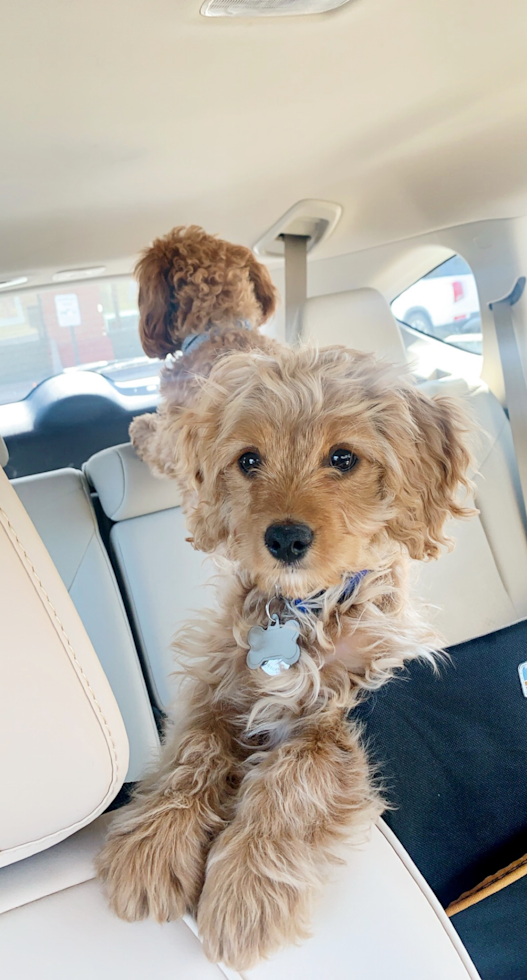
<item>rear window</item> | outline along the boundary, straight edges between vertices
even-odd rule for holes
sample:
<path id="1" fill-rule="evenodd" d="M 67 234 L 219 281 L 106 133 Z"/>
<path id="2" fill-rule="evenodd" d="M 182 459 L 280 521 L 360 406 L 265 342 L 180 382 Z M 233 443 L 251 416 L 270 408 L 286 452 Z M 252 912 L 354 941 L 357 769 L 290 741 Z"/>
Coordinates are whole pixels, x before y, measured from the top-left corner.
<path id="1" fill-rule="evenodd" d="M 90 370 L 103 374 L 123 393 L 155 391 L 158 385 L 159 362 L 144 356 L 138 334 L 137 282 L 131 277 L 117 277 L 81 283 L 69 283 L 56 287 L 5 293 L 0 292 L 0 404 L 23 400 L 40 383 L 50 377 L 64 372 Z"/>
<path id="2" fill-rule="evenodd" d="M 480 308 L 475 279 L 469 266 L 461 256 L 455 255 L 432 270 L 398 296 L 391 304 L 392 313 L 401 322 L 429 336 L 475 354 L 482 354 L 482 342 Z"/>

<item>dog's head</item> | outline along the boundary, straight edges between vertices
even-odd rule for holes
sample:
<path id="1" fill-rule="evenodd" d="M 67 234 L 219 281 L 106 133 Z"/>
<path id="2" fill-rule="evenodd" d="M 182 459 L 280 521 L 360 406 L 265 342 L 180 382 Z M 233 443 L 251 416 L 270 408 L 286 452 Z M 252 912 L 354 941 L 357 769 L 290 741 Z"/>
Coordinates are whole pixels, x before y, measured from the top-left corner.
<path id="1" fill-rule="evenodd" d="M 231 326 L 238 321 L 244 321 L 252 327 L 259 327 L 273 314 L 276 304 L 276 292 L 267 269 L 256 260 L 250 249 L 227 242 L 208 234 L 198 226 L 177 227 L 146 249 L 136 267 L 135 274 L 139 284 L 140 338 L 146 354 L 153 357 L 163 357 L 180 349 L 182 341 L 190 334 L 203 332 L 211 326 Z"/>
<path id="2" fill-rule="evenodd" d="M 429 399 L 387 365 L 377 363 L 372 356 L 340 348 L 307 349 L 283 349 L 276 358 L 260 354 L 232 354 L 218 360 L 195 405 L 181 414 L 172 457 L 185 492 L 188 523 L 196 548 L 210 552 L 222 544 L 261 590 L 295 597 L 338 584 L 351 573 L 381 567 L 387 556 L 405 549 L 413 559 L 437 558 L 445 539 L 442 530 L 447 516 L 468 514 L 456 499 L 460 483 L 468 486 L 467 422 L 462 409 L 450 398 Z"/>

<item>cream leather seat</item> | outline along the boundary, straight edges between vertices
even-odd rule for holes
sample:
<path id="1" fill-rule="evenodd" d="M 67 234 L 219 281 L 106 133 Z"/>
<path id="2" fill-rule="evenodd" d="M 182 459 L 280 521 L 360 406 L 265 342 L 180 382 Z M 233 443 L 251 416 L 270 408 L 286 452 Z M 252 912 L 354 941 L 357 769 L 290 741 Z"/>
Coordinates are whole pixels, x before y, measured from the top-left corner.
<path id="1" fill-rule="evenodd" d="M 130 924 L 118 920 L 108 908 L 93 871 L 92 860 L 100 846 L 111 815 L 102 818 L 51 851 L 0 871 L 0 944 L 5 975 L 22 980 L 93 980 L 94 976 L 146 980 L 156 973 L 184 980 L 243 979 L 239 973 L 207 962 L 190 918 L 160 926 L 151 920 Z M 292 946 L 242 976 L 247 980 L 348 980 L 351 973 L 356 980 L 476 980 L 478 974 L 449 921 L 420 874 L 383 822 L 372 830 L 371 839 L 360 848 L 341 850 L 346 862 L 335 868 L 313 919 L 313 937 L 298 946 Z"/>
<path id="2" fill-rule="evenodd" d="M 213 592 L 207 590 L 207 581 L 214 572 L 214 564 L 195 551 L 186 540 L 187 534 L 176 485 L 173 481 L 153 478 L 144 463 L 139 460 L 130 443 L 104 450 L 92 457 L 85 465 L 86 476 L 96 491 L 105 514 L 114 523 L 110 533 L 111 548 L 120 576 L 138 643 L 154 700 L 160 708 L 167 708 L 177 692 L 177 678 L 172 675 L 176 667 L 171 647 L 172 639 L 177 630 L 193 613 L 214 601 Z"/>
<path id="3" fill-rule="evenodd" d="M 469 385 L 464 381 L 446 378 L 436 382 L 428 382 L 421 386 L 428 393 L 455 395 L 466 399 L 471 413 L 482 431 L 474 438 L 475 490 L 475 503 L 480 515 L 467 522 L 452 522 L 448 531 L 456 542 L 456 548 L 438 561 L 427 564 L 415 563 L 413 571 L 416 592 L 435 608 L 434 620 L 450 646 L 510 625 L 527 617 L 527 543 L 525 514 L 510 425 L 501 405 L 485 384 Z"/>
<path id="4" fill-rule="evenodd" d="M 301 312 L 301 340 L 324 346 L 341 344 L 365 352 L 371 352 L 393 363 L 406 363 L 405 346 L 398 326 L 382 294 L 370 287 L 363 288 L 310 298 L 305 303 Z"/>
<path id="5" fill-rule="evenodd" d="M 116 579 L 100 535 L 86 480 L 80 470 L 65 469 L 14 480 L 12 484 L 42 539 L 67 589 L 88 634 L 116 698 L 127 730 L 130 749 L 130 761 L 126 777 L 127 782 L 137 781 L 155 757 L 159 744 L 157 730 L 140 664 Z"/>
<path id="6" fill-rule="evenodd" d="M 416 592 L 430 604 L 429 614 L 449 646 L 512 624 L 527 616 L 527 545 L 525 516 L 509 422 L 499 402 L 484 384 L 469 385 L 465 380 L 447 377 L 435 382 L 427 382 L 421 387 L 431 394 L 457 395 L 467 400 L 470 412 L 483 432 L 474 438 L 475 474 L 475 503 L 480 512 L 479 517 L 451 525 L 449 532 L 456 541 L 456 549 L 437 562 L 415 563 L 413 573 Z M 344 344 L 359 350 L 369 351 L 398 363 L 406 363 L 406 354 L 399 327 L 384 297 L 376 290 L 367 288 L 307 299 L 302 312 L 302 337 L 322 345 Z"/>
<path id="7" fill-rule="evenodd" d="M 78 614 L 40 538 L 2 469 L 0 469 L 0 619 L 2 635 L 0 646 L 0 776 L 1 790 L 0 821 L 0 868 L 53 845 L 95 819 L 110 804 L 123 784 L 128 767 L 128 741 L 117 703 Z M 0 455 L 5 461 L 5 447 L 2 443 Z"/>

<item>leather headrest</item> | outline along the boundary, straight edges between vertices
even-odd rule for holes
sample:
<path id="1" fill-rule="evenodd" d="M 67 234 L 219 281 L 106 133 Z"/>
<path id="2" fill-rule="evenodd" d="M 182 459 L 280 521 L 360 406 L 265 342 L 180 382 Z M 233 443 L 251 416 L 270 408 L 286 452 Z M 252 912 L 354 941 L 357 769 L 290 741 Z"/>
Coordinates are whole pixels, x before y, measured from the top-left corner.
<path id="1" fill-rule="evenodd" d="M 83 468 L 89 482 L 98 493 L 101 505 L 106 515 L 113 521 L 121 521 L 180 506 L 180 495 L 176 484 L 173 480 L 154 477 L 147 466 L 137 455 L 132 445 L 127 443 L 101 451 L 90 458 Z"/>
<path id="2" fill-rule="evenodd" d="M 7 447 L 2 437 L 0 435 L 0 467 L 4 468 L 7 464 L 9 459 L 9 455 Z"/>
<path id="3" fill-rule="evenodd" d="M 320 346 L 343 345 L 360 351 L 369 352 L 397 364 L 407 364 L 407 359 L 399 327 L 386 300 L 377 290 L 370 287 L 310 298 L 305 302 L 302 312 L 302 340 L 316 343 Z"/>
<path id="4" fill-rule="evenodd" d="M 6 474 L 0 469 L 0 619 L 2 634 L 0 649 L 0 769 L 2 776 L 2 801 L 0 807 L 0 868 L 50 847 L 91 822 L 110 805 L 122 785 L 128 769 L 129 749 L 127 734 L 114 696 L 89 638 L 58 571 Z"/>

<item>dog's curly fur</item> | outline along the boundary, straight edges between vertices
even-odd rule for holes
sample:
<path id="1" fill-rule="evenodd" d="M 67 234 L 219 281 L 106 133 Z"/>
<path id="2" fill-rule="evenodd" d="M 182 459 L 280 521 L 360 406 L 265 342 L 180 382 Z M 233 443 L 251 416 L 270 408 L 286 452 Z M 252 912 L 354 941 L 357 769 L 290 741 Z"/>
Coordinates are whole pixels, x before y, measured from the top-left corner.
<path id="1" fill-rule="evenodd" d="M 405 577 L 409 558 L 436 559 L 445 543 L 444 520 L 472 513 L 458 499 L 459 484 L 468 488 L 467 423 L 461 408 L 448 398 L 428 399 L 397 371 L 367 355 L 340 347 L 296 350 L 256 342 L 253 348 L 218 357 L 219 348 L 210 348 L 199 384 L 182 398 L 169 378 L 160 415 L 135 421 L 131 432 L 138 452 L 156 471 L 178 479 L 194 547 L 225 555 L 230 571 L 223 576 L 219 611 L 210 612 L 182 632 L 177 645 L 188 675 L 188 716 L 167 732 L 159 768 L 141 785 L 132 804 L 119 815 L 97 865 L 115 912 L 130 921 L 151 914 L 161 922 L 195 910 L 207 956 L 244 970 L 282 945 L 308 935 L 311 904 L 337 840 L 360 835 L 383 808 L 349 713 L 364 689 L 377 687 L 410 657 L 431 656 L 439 643 L 409 602 Z M 247 667 L 248 633 L 253 626 L 266 624 L 269 611 L 299 621 L 301 656 L 295 667 L 275 677 Z M 301 522 L 314 530 L 314 543 L 297 565 L 281 565 L 266 549 L 263 533 L 272 523 Z M 198 293 L 185 293 L 186 320 L 170 319 L 179 302 L 164 293 L 163 336 L 173 337 L 189 321 L 203 329 L 214 315 L 214 302 L 195 312 Z M 344 474 L 328 465 L 334 447 L 350 448 L 360 461 Z M 251 476 L 241 471 L 238 460 L 247 449 L 259 452 L 262 463 Z M 369 570 L 351 596 L 343 599 L 343 587 L 350 573 Z M 141 260 L 141 278 L 161 249 Z M 229 312 L 233 321 L 242 315 L 238 300 Z M 178 266 L 178 282 L 193 278 Z M 292 599 L 307 599 L 299 610 Z M 154 285 L 148 303 L 155 306 Z"/>
<path id="2" fill-rule="evenodd" d="M 199 394 L 201 383 L 219 357 L 234 351 L 260 350 L 271 353 L 280 349 L 275 341 L 260 333 L 259 329 L 276 311 L 277 294 L 269 273 L 248 248 L 235 245 L 208 234 L 197 225 L 176 227 L 145 250 L 136 266 L 135 273 L 139 284 L 140 338 L 145 353 L 152 357 L 167 358 L 161 370 L 161 404 L 157 413 L 144 415 L 135 420 L 131 432 L 134 445 L 143 447 L 141 453 L 156 474 L 175 476 L 171 451 L 165 435 L 171 416 L 177 408 L 187 405 Z M 185 338 L 197 334 L 207 334 L 207 339 L 194 347 L 183 358 L 178 356 Z"/>

